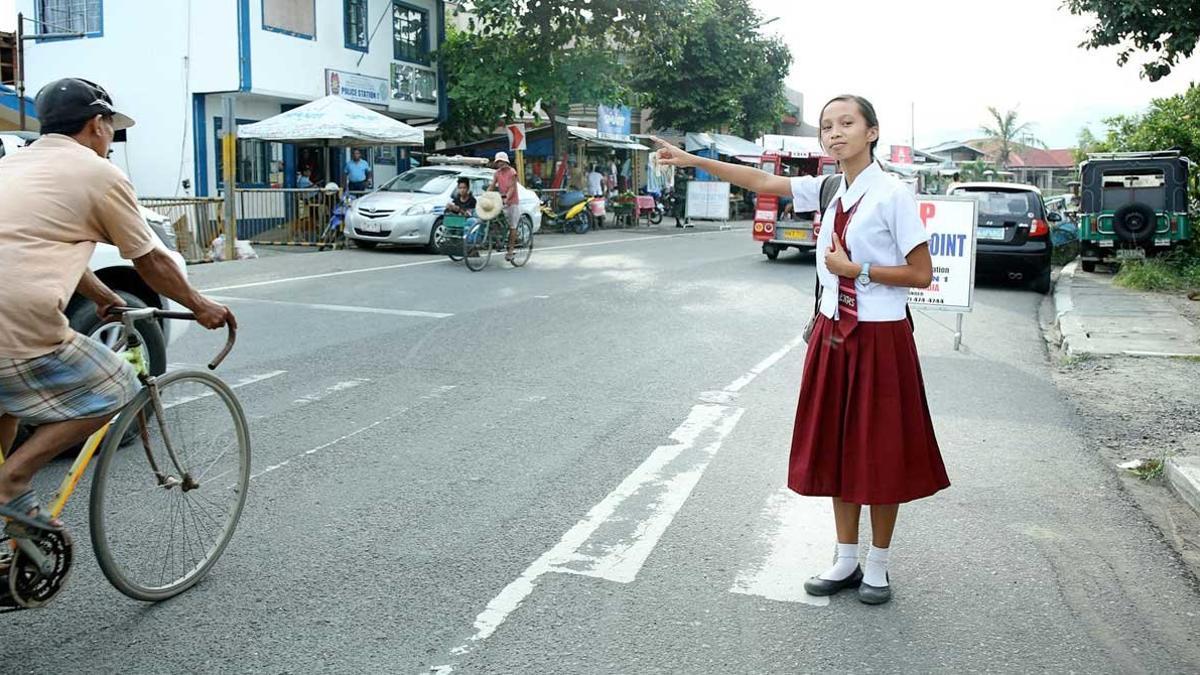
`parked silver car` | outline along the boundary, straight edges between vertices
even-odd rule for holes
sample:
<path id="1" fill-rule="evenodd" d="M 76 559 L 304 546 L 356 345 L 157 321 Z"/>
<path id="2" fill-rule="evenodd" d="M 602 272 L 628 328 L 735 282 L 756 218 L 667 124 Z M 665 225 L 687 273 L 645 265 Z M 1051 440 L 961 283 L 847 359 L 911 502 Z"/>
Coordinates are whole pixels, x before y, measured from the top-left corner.
<path id="1" fill-rule="evenodd" d="M 492 181 L 494 170 L 473 163 L 437 163 L 408 170 L 385 183 L 379 188 L 355 201 L 347 215 L 345 235 L 359 248 L 372 248 L 379 244 L 427 246 L 432 252 L 439 252 L 444 236 L 442 218 L 446 205 L 450 202 L 460 176 L 471 180 L 471 190 L 478 197 Z M 540 200 L 532 190 L 519 186 L 521 217 L 536 232 L 541 228 Z"/>

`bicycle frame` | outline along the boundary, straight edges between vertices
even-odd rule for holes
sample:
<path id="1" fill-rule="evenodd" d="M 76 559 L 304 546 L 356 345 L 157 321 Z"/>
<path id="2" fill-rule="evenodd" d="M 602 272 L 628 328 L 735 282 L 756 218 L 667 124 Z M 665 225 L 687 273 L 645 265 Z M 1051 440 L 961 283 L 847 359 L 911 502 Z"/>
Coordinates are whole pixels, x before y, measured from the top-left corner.
<path id="1" fill-rule="evenodd" d="M 195 319 L 190 313 L 166 312 L 152 308 L 142 309 L 122 308 L 122 320 L 126 337 L 126 349 L 120 353 L 134 368 L 142 384 L 150 390 L 150 394 L 169 457 L 179 470 L 179 463 L 164 426 L 163 416 L 164 410 L 158 397 L 156 379 L 150 374 L 143 346 L 134 333 L 134 321 L 156 317 L 186 319 Z M 55 518 L 59 517 L 111 427 L 119 412 L 89 437 L 51 500 L 49 513 Z M 214 370 L 233 347 L 233 331 L 225 348 L 208 367 Z M 162 482 L 164 477 L 147 449 L 147 456 L 152 469 Z M 189 489 L 190 477 L 180 470 L 183 480 L 184 489 Z M 0 452 L 0 465 L 5 460 Z"/>

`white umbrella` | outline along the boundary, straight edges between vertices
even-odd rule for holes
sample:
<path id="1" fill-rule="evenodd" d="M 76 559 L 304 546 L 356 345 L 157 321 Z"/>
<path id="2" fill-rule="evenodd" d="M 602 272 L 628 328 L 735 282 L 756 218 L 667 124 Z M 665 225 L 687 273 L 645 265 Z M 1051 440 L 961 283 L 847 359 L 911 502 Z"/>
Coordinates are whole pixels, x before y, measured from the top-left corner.
<path id="1" fill-rule="evenodd" d="M 335 146 L 424 145 L 424 133 L 419 129 L 334 95 L 325 97 L 259 122 L 240 127 L 237 135 L 242 138 L 293 143 L 315 143 Z"/>

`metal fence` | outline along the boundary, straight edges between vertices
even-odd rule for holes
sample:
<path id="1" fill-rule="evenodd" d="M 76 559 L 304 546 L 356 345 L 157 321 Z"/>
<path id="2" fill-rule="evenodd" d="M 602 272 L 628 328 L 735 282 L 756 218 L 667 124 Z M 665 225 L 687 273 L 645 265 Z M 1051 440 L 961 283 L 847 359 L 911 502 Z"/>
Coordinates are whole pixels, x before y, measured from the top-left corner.
<path id="1" fill-rule="evenodd" d="M 156 198 L 151 197 L 138 199 L 143 206 L 167 218 L 177 239 L 177 249 L 189 263 L 210 260 L 209 252 L 211 243 L 223 232 L 222 200 L 218 198 L 192 198 L 188 197 Z"/>
<path id="2" fill-rule="evenodd" d="M 318 244 L 322 234 L 328 226 L 341 193 L 316 189 L 264 189 L 238 189 L 234 195 L 237 230 L 237 239 L 263 245 L 292 245 L 309 246 Z M 195 197 L 161 198 L 148 197 L 139 199 L 142 205 L 168 218 L 178 239 L 178 250 L 190 263 L 211 260 L 210 250 L 212 242 L 224 233 L 224 202 L 222 197 Z"/>
<path id="3" fill-rule="evenodd" d="M 235 195 L 238 238 L 261 244 L 286 245 L 316 245 L 329 222 L 340 195 L 336 192 L 313 189 L 239 189 Z"/>

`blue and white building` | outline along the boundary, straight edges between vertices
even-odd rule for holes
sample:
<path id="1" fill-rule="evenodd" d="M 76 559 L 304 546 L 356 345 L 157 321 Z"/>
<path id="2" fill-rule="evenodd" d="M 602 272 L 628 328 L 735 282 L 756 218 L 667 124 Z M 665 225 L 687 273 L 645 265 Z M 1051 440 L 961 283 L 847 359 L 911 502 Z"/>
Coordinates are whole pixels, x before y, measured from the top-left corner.
<path id="1" fill-rule="evenodd" d="M 333 92 L 418 127 L 445 118 L 445 81 L 433 56 L 445 35 L 446 8 L 442 0 L 17 0 L 17 10 L 38 23 L 26 21 L 25 31 L 46 36 L 26 43 L 26 89 L 32 97 L 43 84 L 70 75 L 95 81 L 109 90 L 118 108 L 137 119 L 126 143 L 116 145 L 112 160 L 127 170 L 141 196 L 216 195 L 223 186 L 220 144 L 223 96 L 235 96 L 238 124 L 253 123 Z M 237 182 L 242 187 L 292 186 L 301 167 L 312 167 L 315 180 L 338 180 L 342 162 L 326 168 L 323 150 L 317 148 L 239 140 Z M 377 148 L 368 153 L 378 183 L 396 173 L 398 148 Z"/>

